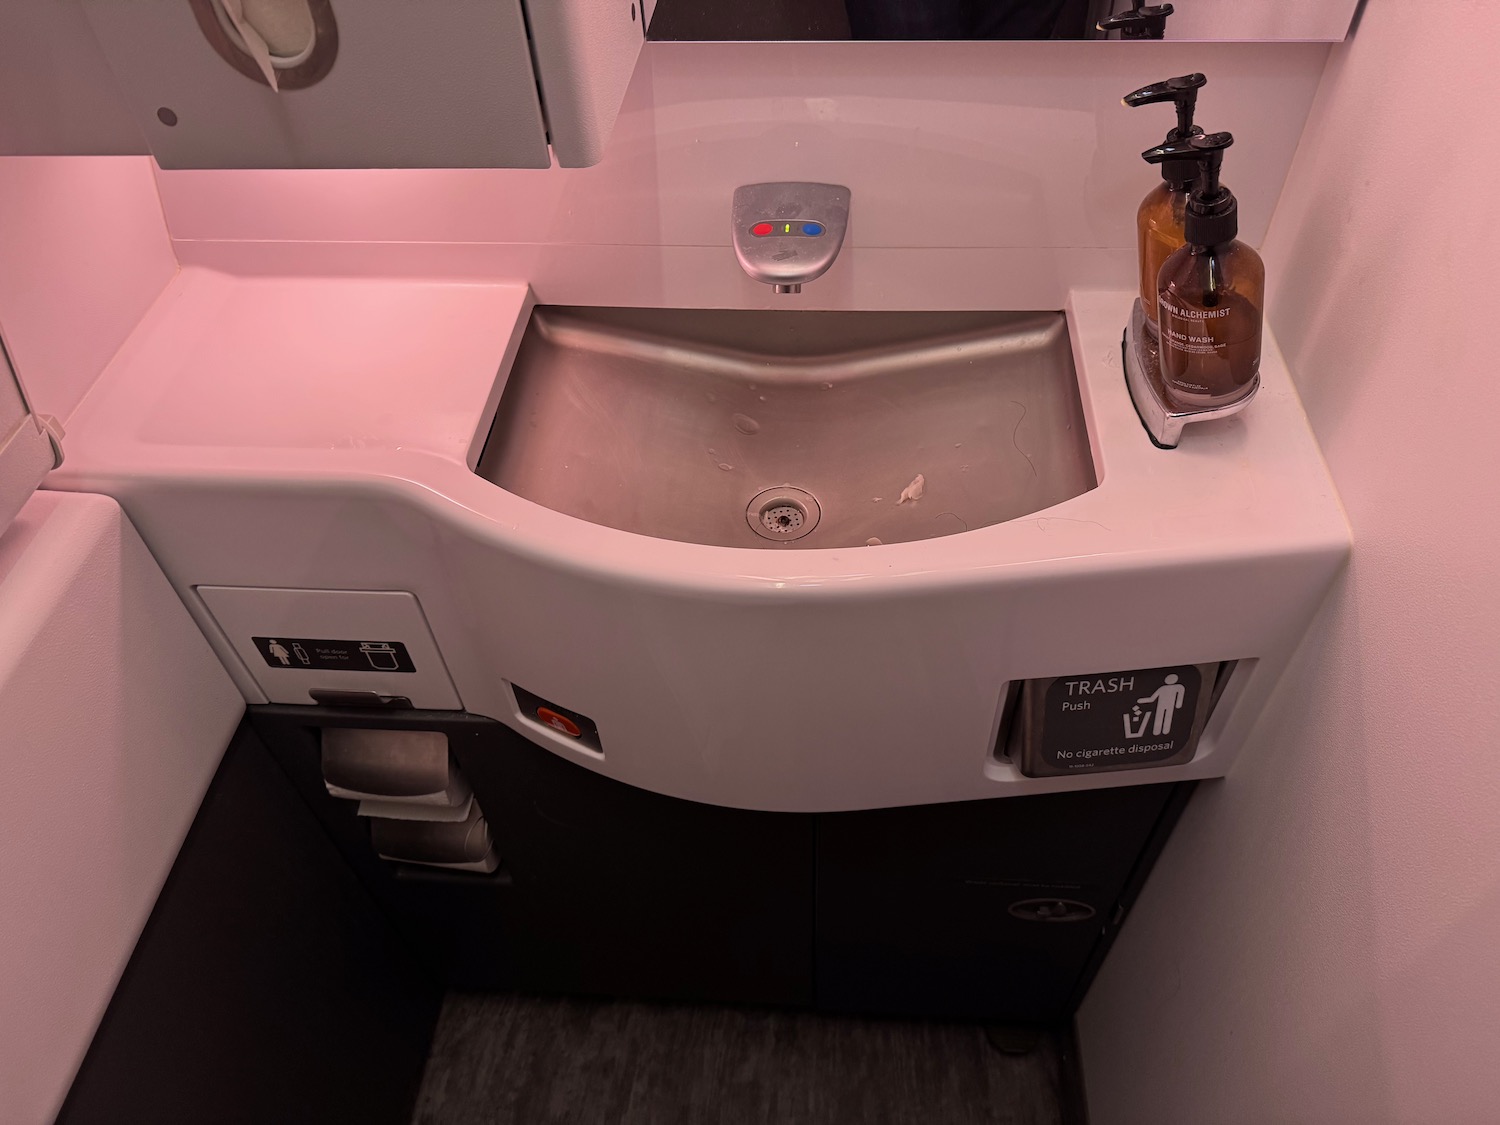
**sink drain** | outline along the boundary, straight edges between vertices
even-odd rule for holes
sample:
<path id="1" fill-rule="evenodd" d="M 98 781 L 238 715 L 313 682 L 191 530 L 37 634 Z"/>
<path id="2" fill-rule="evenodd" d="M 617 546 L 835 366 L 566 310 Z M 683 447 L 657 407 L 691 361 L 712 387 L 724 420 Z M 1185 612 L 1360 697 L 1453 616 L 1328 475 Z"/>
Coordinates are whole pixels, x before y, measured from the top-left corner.
<path id="1" fill-rule="evenodd" d="M 801 507 L 789 505 L 780 505 L 764 510 L 761 514 L 761 524 L 768 530 L 777 534 L 789 535 L 800 529 L 804 521 Z"/>
<path id="2" fill-rule="evenodd" d="M 811 532 L 818 523 L 821 513 L 818 503 L 810 493 L 787 485 L 764 490 L 751 499 L 746 511 L 747 521 L 752 530 L 765 539 L 780 542 L 795 540 Z"/>

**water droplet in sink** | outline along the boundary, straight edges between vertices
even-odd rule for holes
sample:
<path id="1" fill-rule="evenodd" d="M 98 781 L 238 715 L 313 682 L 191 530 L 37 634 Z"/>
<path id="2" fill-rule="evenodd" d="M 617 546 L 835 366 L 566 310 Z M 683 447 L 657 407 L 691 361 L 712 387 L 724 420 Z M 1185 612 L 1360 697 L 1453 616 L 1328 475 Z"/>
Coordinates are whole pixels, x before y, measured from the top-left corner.
<path id="1" fill-rule="evenodd" d="M 876 496 L 878 497 L 872 497 L 872 502 L 881 502 L 883 499 L 883 497 Z"/>
<path id="2" fill-rule="evenodd" d="M 744 414 L 736 413 L 732 417 L 733 424 L 737 430 L 746 435 L 755 435 L 759 430 L 761 425 L 754 419 Z"/>
<path id="3" fill-rule="evenodd" d="M 957 449 L 962 447 L 962 443 L 960 442 L 961 443 L 955 443 L 953 448 Z"/>
<path id="4" fill-rule="evenodd" d="M 820 390 L 830 390 L 833 386 L 831 382 L 824 382 L 820 384 Z"/>
<path id="5" fill-rule="evenodd" d="M 876 537 L 872 537 L 866 540 L 866 546 L 871 546 L 882 545 L 882 540 Z"/>
<path id="6" fill-rule="evenodd" d="M 759 401 L 763 402 L 767 401 L 767 396 L 763 395 L 758 395 Z"/>
<path id="7" fill-rule="evenodd" d="M 727 471 L 732 471 L 734 467 L 731 463 L 720 462 L 716 465 L 720 470 Z"/>

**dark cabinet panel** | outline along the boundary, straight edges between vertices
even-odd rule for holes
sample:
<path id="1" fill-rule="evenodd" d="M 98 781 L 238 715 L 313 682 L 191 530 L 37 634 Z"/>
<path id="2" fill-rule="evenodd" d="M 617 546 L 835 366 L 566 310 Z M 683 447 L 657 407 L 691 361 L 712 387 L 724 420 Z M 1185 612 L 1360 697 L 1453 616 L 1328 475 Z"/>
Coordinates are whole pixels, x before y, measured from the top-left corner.
<path id="1" fill-rule="evenodd" d="M 194 1125 L 204 1122 L 245 1123 L 407 1122 L 442 997 L 440 985 L 418 962 L 342 859 L 254 734 L 243 725 L 228 749 L 107 1010 L 58 1120 L 65 1125 L 129 1122 Z"/>
<path id="2" fill-rule="evenodd" d="M 527 921 L 515 940 L 528 985 L 539 989 L 779 1004 L 807 1004 L 811 998 L 812 869 L 813 823 L 806 817 L 714 807 L 638 790 L 572 764 L 501 726 L 493 745 L 460 750 L 459 759 L 500 838 L 518 913 Z"/>
<path id="3" fill-rule="evenodd" d="M 825 815 L 819 818 L 818 851 L 817 1003 L 820 1007 L 851 1012 L 909 1013 L 1047 1024 L 1069 1017 L 1074 989 L 1108 928 L 1126 883 L 1166 808 L 1175 786 L 1152 785 L 928 806 Z"/>
<path id="4" fill-rule="evenodd" d="M 226 754 L 62 1110 L 59 1122 L 404 1122 L 411 1108 L 444 986 L 772 1005 L 1050 1024 L 1070 1017 L 1193 787 L 1173 784 L 838 814 L 758 813 L 696 804 L 631 788 L 561 759 L 494 721 L 452 712 L 380 712 L 271 706 L 254 708 Z M 324 726 L 441 730 L 489 821 L 502 858 L 500 870 L 481 876 L 378 859 L 354 803 L 329 797 L 321 781 L 320 729 Z"/>
<path id="5" fill-rule="evenodd" d="M 809 817 L 716 808 L 635 789 L 565 761 L 497 722 L 456 713 L 366 712 L 268 706 L 253 709 L 254 721 L 349 861 L 451 982 L 460 987 L 795 1005 L 808 1004 L 812 994 L 813 820 Z M 484 876 L 395 864 L 376 858 L 352 803 L 327 796 L 319 770 L 320 726 L 407 727 L 442 731 L 487 820 L 501 856 L 500 871 Z"/>
<path id="6" fill-rule="evenodd" d="M 251 708 L 252 720 L 345 857 L 394 921 L 448 983 L 461 988 L 806 1006 L 836 1011 L 925 1015 L 1050 1024 L 1069 1018 L 1192 786 L 1167 784 L 836 814 L 761 813 L 697 804 L 631 788 L 564 760 L 498 722 L 460 713 L 267 706 Z M 499 845 L 501 868 L 487 877 L 379 860 L 353 803 L 326 794 L 319 765 L 320 729 L 326 726 L 443 730 Z"/>

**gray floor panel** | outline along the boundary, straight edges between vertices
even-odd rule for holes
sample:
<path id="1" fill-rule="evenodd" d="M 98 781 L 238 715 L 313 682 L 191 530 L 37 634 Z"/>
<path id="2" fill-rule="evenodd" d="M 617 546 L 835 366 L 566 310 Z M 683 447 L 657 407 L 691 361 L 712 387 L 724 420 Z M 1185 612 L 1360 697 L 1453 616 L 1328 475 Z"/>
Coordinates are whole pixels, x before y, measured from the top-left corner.
<path id="1" fill-rule="evenodd" d="M 976 1025 L 842 1018 L 803 1013 L 715 1007 L 452 994 L 445 1003 L 414 1117 L 414 1125 L 801 1125 L 1076 1125 L 1077 1092 L 1067 1036 L 1044 1036 L 1036 1049 L 1022 1056 L 997 1052 Z"/>

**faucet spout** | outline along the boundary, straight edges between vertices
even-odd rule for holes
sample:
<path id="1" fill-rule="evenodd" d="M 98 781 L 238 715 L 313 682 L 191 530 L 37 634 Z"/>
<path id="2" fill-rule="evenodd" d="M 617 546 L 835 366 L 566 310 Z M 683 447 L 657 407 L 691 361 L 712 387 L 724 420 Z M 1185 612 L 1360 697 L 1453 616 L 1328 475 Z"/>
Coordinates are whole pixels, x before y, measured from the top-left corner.
<path id="1" fill-rule="evenodd" d="M 840 250 L 848 224 L 850 189 L 837 185 L 793 182 L 745 185 L 735 190 L 732 211 L 732 240 L 739 263 L 750 278 L 773 286 L 776 294 L 800 294 L 802 285 L 821 277 L 833 263 Z"/>

